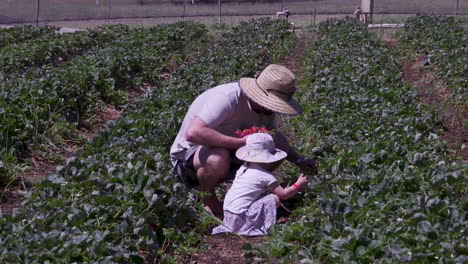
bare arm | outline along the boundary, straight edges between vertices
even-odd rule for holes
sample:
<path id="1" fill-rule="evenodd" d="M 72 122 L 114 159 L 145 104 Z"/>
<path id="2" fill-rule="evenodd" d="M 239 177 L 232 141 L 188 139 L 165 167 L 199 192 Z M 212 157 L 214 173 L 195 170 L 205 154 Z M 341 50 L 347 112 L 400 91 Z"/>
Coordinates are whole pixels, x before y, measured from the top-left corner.
<path id="1" fill-rule="evenodd" d="M 292 185 L 288 187 L 284 188 L 277 183 L 270 186 L 270 191 L 271 191 L 275 194 L 282 200 L 286 200 L 290 198 L 296 194 L 298 192 L 296 188 Z M 298 179 L 295 183 L 299 188 L 303 188 L 307 183 L 307 181 L 306 177 L 302 174 L 301 174 Z"/>
<path id="2" fill-rule="evenodd" d="M 293 185 L 285 188 L 278 184 L 275 184 L 273 188 L 273 186 L 269 189 L 281 199 L 279 200 L 286 200 L 293 196 L 297 192 Z"/>
<path id="3" fill-rule="evenodd" d="M 213 129 L 209 128 L 207 124 L 199 117 L 195 117 L 190 123 L 186 131 L 185 136 L 186 140 L 193 143 L 205 146 L 214 147 L 219 147 L 232 149 L 236 149 L 240 147 L 245 145 L 245 138 L 241 138 L 231 137 L 223 134 Z"/>

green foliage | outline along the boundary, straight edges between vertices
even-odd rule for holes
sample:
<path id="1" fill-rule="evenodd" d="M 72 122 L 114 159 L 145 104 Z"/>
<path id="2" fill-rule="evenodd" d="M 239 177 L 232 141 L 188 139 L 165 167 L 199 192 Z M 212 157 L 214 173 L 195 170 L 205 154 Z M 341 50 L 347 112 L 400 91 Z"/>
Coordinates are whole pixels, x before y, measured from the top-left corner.
<path id="1" fill-rule="evenodd" d="M 8 45 L 0 50 L 0 78 L 4 80 L 10 78 L 12 74 L 24 71 L 27 67 L 36 66 L 41 66 L 48 63 L 52 63 L 57 66 L 75 54 L 80 53 L 84 50 L 93 46 L 96 45 L 92 35 L 88 32 L 77 32 L 77 33 L 61 35 L 57 35 L 50 38 L 39 40 L 34 40 Z"/>
<path id="2" fill-rule="evenodd" d="M 188 191 L 185 186 L 178 182 L 172 173 L 172 166 L 169 160 L 169 149 L 189 104 L 198 93 L 220 83 L 237 80 L 242 76 L 252 76 L 268 63 L 268 57 L 263 52 L 275 54 L 276 44 L 290 41 L 287 23 L 264 19 L 244 23 L 225 34 L 208 49 L 172 74 L 169 80 L 161 84 L 154 92 L 138 98 L 126 107 L 126 114 L 100 135 L 75 158 L 69 160 L 67 166 L 50 175 L 28 195 L 23 208 L 11 216 L 0 218 L 0 262 L 17 263 L 27 262 L 40 263 L 47 261 L 54 263 L 86 262 L 93 263 L 141 263 L 145 262 L 164 263 L 177 263 L 177 257 L 194 250 L 206 229 L 206 219 L 196 220 L 200 205 L 195 202 L 194 194 Z"/>
<path id="3" fill-rule="evenodd" d="M 52 38 L 56 36 L 56 32 L 59 28 L 49 26 L 37 27 L 28 25 L 26 26 L 22 26 L 0 29 L 0 48 L 3 48 L 9 45 L 22 42 L 27 41 L 38 39 L 43 39 Z"/>
<path id="4" fill-rule="evenodd" d="M 10 80 L 16 78 L 22 73 L 33 70 L 40 67 L 47 69 L 63 65 L 66 61 L 83 54 L 91 49 L 95 52 L 99 49 L 109 46 L 113 41 L 124 36 L 129 30 L 128 26 L 120 25 L 102 26 L 95 30 L 82 31 L 73 33 L 61 34 L 55 33 L 54 31 L 48 32 L 39 38 L 19 42 L 8 45 L 0 49 L 0 79 L 5 80 Z"/>
<path id="5" fill-rule="evenodd" d="M 405 48 L 410 50 L 415 54 L 419 55 L 425 52 L 427 53 L 427 66 L 437 74 L 438 78 L 445 81 L 452 89 L 457 99 L 465 104 L 468 100 L 468 58 L 467 54 L 468 46 L 468 35 L 467 31 L 463 26 L 463 20 L 452 17 L 422 15 L 408 18 L 405 24 L 405 30 L 403 35 L 400 39 Z"/>
<path id="6" fill-rule="evenodd" d="M 401 68 L 389 54 L 387 49 L 374 34 L 353 19 L 329 20 L 318 25 L 318 40 L 310 45 L 304 64 L 305 76 L 299 96 L 304 112 L 302 116 L 290 120 L 302 142 L 300 151 L 319 160 L 319 176 L 310 179 L 309 188 L 305 193 L 300 208 L 294 212 L 293 221 L 276 229 L 271 239 L 261 247 L 267 255 L 254 249 L 249 253 L 265 260 L 272 256 L 282 263 L 463 263 L 467 261 L 466 225 L 467 221 L 464 201 L 459 199 L 466 191 L 466 165 L 451 164 L 446 157 L 446 148 L 435 132 L 438 126 L 437 119 L 421 105 L 414 91 L 403 82 Z"/>
<path id="7" fill-rule="evenodd" d="M 29 71 L 22 75 L 0 84 L 0 145 L 6 149 L 13 149 L 18 157 L 26 156 L 32 146 L 52 140 L 57 132 L 55 128 L 65 126 L 56 123 L 71 123 L 80 126 L 84 125 L 91 112 L 103 101 L 116 104 L 121 104 L 125 95 L 121 90 L 130 88 L 144 81 L 155 83 L 159 81 L 159 73 L 166 64 L 172 54 L 180 52 L 192 42 L 204 36 L 206 31 L 203 25 L 191 23 L 178 23 L 146 29 L 140 28 L 131 30 L 125 26 L 102 27 L 97 33 L 86 33 L 87 39 L 96 44 L 91 51 L 73 59 L 61 67 L 45 67 L 41 69 Z"/>

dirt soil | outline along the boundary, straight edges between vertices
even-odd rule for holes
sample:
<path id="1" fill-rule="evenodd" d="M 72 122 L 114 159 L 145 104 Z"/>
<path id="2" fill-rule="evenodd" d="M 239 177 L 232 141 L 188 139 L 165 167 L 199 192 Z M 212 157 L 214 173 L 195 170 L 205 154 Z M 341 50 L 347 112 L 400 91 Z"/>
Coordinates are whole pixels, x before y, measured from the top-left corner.
<path id="1" fill-rule="evenodd" d="M 424 70 L 424 66 L 421 65 L 421 61 L 424 56 L 421 56 L 417 61 L 407 61 L 403 63 L 404 71 L 404 77 L 405 81 L 413 85 L 417 90 L 417 92 L 423 103 L 433 110 L 440 113 L 443 118 L 443 126 L 444 130 L 441 136 L 454 151 L 457 158 L 463 163 L 468 163 L 468 134 L 463 127 L 463 121 L 468 119 L 468 111 L 462 106 L 456 105 L 454 104 L 453 95 L 445 83 L 438 81 L 436 76 Z"/>
<path id="2" fill-rule="evenodd" d="M 190 254 L 185 256 L 183 263 L 212 264 L 235 264 L 246 263 L 244 257 L 243 246 L 245 243 L 245 241 L 235 235 L 225 234 L 213 236 L 207 234 L 204 238 L 204 245 L 208 247 L 208 249 L 204 251 L 197 253 Z M 249 244 L 257 244 L 262 242 L 266 238 L 262 237 L 245 237 Z"/>

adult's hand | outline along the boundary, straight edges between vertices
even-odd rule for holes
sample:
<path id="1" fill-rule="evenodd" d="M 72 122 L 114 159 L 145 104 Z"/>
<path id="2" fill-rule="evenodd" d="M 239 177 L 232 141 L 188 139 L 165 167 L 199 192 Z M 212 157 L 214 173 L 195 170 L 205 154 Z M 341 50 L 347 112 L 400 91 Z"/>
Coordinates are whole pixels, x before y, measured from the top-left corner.
<path id="1" fill-rule="evenodd" d="M 274 136 L 274 140 L 277 148 L 278 148 L 284 151 L 288 154 L 287 159 L 288 160 L 297 165 L 301 170 L 303 172 L 307 174 L 318 174 L 317 163 L 315 160 L 302 158 L 290 145 L 286 138 L 281 132 L 277 131 Z"/>
<path id="2" fill-rule="evenodd" d="M 316 160 L 310 159 L 299 158 L 296 162 L 297 166 L 301 169 L 301 171 L 307 174 L 317 174 L 318 172 L 318 168 Z"/>

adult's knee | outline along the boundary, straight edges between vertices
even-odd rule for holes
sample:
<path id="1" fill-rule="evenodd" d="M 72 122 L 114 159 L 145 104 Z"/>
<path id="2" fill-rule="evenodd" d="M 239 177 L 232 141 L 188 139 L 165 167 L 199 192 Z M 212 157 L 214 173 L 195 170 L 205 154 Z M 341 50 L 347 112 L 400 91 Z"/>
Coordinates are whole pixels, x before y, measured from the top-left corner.
<path id="1" fill-rule="evenodd" d="M 222 171 L 227 171 L 229 170 L 230 160 L 230 154 L 227 149 L 217 148 L 212 150 L 211 154 L 208 156 L 207 161 L 207 165 L 217 170 Z"/>
<path id="2" fill-rule="evenodd" d="M 216 184 L 229 172 L 230 160 L 230 154 L 227 149 L 217 148 L 211 148 L 203 147 L 195 154 L 194 164 L 197 171 L 197 175 L 200 181 L 205 181 L 210 187 Z"/>

